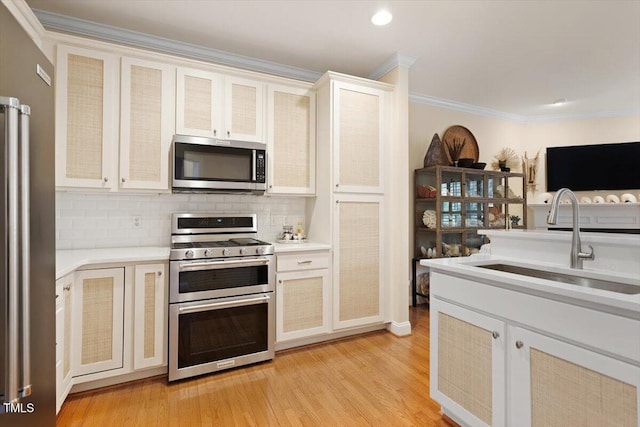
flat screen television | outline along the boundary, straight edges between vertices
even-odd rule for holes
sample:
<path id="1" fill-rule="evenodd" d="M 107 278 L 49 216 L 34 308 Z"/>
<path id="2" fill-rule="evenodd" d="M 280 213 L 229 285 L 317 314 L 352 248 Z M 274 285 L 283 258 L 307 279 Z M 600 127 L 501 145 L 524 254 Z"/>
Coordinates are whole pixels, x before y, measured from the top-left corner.
<path id="1" fill-rule="evenodd" d="M 631 190 L 640 189 L 640 142 L 603 144 L 557 147 L 547 147 L 546 152 L 546 169 L 547 191 L 556 191 L 563 187 L 567 187 L 574 191 L 613 190 Z"/>

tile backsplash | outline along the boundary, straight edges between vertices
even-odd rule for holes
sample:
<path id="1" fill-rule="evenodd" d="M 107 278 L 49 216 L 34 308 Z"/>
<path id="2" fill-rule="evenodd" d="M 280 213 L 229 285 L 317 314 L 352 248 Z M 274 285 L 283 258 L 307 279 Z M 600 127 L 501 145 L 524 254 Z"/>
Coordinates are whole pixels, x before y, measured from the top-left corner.
<path id="1" fill-rule="evenodd" d="M 274 197 L 246 195 L 190 194 L 154 194 L 144 195 L 83 193 L 79 192 L 56 192 L 56 246 L 58 250 L 94 248 L 146 246 L 169 246 L 170 238 L 170 217 L 172 213 L 256 213 L 258 220 L 258 239 L 274 242 L 284 222 L 294 225 L 299 221 L 305 221 L 305 197 Z"/>

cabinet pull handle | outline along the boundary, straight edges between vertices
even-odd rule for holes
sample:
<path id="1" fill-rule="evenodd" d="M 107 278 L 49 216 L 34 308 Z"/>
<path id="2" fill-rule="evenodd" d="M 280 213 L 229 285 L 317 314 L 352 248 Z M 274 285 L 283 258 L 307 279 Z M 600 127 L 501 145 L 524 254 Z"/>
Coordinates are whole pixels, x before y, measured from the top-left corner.
<path id="1" fill-rule="evenodd" d="M 522 341 L 518 340 L 515 342 L 515 346 L 517 349 L 521 349 L 524 345 L 524 343 Z"/>
<path id="2" fill-rule="evenodd" d="M 63 287 L 63 291 L 70 291 L 70 285 L 65 286 Z"/>
<path id="3" fill-rule="evenodd" d="M 312 262 L 312 260 L 305 260 L 301 261 L 298 261 L 297 263 L 298 265 L 307 264 L 311 264 Z"/>
<path id="4" fill-rule="evenodd" d="M 492 331 L 492 335 L 493 339 L 496 339 L 500 337 L 500 335 L 498 331 Z"/>

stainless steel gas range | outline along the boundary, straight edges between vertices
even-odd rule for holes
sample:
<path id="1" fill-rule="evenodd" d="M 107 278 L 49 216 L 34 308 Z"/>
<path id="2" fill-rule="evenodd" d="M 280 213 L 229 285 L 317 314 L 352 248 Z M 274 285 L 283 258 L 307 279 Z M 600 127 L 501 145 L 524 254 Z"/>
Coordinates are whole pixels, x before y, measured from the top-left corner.
<path id="1" fill-rule="evenodd" d="M 274 298 L 275 276 L 273 261 L 273 245 L 257 240 L 257 220 L 255 214 L 173 214 L 172 219 L 172 245 L 170 257 L 169 304 L 169 381 L 176 380 L 271 359 L 274 357 L 275 339 L 275 302 Z"/>

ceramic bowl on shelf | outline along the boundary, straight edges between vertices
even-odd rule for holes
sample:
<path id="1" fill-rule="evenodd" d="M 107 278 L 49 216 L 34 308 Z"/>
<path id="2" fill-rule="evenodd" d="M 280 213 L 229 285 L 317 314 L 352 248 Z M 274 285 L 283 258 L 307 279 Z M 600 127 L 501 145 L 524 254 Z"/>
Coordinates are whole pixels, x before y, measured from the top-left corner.
<path id="1" fill-rule="evenodd" d="M 474 165 L 475 159 L 471 158 L 459 158 L 457 163 L 458 167 L 461 167 L 468 168 L 472 166 L 473 163 Z"/>
<path id="2" fill-rule="evenodd" d="M 474 169 L 484 170 L 486 166 L 486 163 L 484 162 L 476 162 L 478 163 L 473 163 L 470 167 Z"/>

